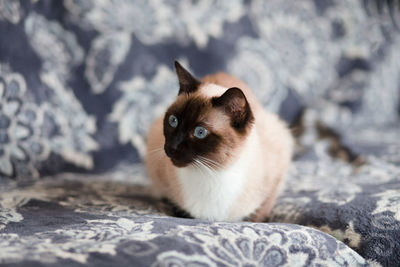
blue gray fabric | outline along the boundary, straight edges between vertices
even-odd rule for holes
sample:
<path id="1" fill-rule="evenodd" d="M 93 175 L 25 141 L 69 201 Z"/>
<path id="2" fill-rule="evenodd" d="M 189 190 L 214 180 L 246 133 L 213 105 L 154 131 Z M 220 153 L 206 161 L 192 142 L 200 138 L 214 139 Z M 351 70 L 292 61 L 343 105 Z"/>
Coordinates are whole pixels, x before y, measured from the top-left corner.
<path id="1" fill-rule="evenodd" d="M 257 265 L 291 265 L 294 261 L 308 266 L 372 263 L 392 267 L 400 262 L 400 39 L 400 3 L 396 1 L 351 0 L 297 1 L 268 0 L 200 1 L 151 1 L 28 0 L 14 1 L 0 0 L 0 263 L 18 265 L 92 266 L 118 264 L 156 266 L 165 263 L 233 266 L 247 263 Z M 247 83 L 268 110 L 279 113 L 291 125 L 298 142 L 295 160 L 288 177 L 288 184 L 265 224 L 209 222 L 170 216 L 177 215 L 167 204 L 156 201 L 145 194 L 148 183 L 142 162 L 145 146 L 145 136 L 150 124 L 173 100 L 178 90 L 173 65 L 175 58 L 199 77 L 221 70 L 237 76 Z M 320 229 L 324 234 L 307 227 Z"/>
<path id="2" fill-rule="evenodd" d="M 236 223 L 216 222 L 212 223 L 195 219 L 185 219 L 166 216 L 168 208 L 145 196 L 142 186 L 118 182 L 116 174 L 110 175 L 85 177 L 77 174 L 64 175 L 50 180 L 43 180 L 30 187 L 17 189 L 2 195 L 1 200 L 2 207 L 0 242 L 0 262 L 16 266 L 20 265 L 63 266 L 225 266 L 366 266 L 366 260 L 347 246 L 329 235 L 308 227 L 292 224 L 273 224 L 241 222 Z"/>

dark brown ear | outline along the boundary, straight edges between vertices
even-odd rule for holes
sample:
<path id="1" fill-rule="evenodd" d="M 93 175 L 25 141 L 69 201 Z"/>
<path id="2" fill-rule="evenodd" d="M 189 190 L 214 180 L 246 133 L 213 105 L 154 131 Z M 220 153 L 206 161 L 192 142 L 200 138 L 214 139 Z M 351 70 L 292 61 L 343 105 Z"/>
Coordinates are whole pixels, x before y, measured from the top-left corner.
<path id="1" fill-rule="evenodd" d="M 185 69 L 181 66 L 179 62 L 175 61 L 175 65 L 176 71 L 178 77 L 180 89 L 178 94 L 185 93 L 191 93 L 195 92 L 198 88 L 200 84 L 200 82 L 195 78 Z"/>
<path id="2" fill-rule="evenodd" d="M 240 132 L 245 131 L 248 125 L 250 125 L 254 120 L 254 118 L 249 104 L 244 94 L 241 89 L 234 87 L 227 90 L 224 94 L 219 97 L 212 98 L 212 103 L 214 107 L 223 108 L 224 112 L 231 117 L 231 126 Z"/>

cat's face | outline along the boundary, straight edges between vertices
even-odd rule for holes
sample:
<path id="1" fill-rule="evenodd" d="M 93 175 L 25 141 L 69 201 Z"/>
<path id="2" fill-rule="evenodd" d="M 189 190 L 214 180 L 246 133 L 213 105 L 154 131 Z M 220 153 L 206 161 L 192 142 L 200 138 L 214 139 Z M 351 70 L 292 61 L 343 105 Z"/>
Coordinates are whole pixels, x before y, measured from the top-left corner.
<path id="1" fill-rule="evenodd" d="M 199 161 L 214 168 L 223 167 L 229 160 L 243 142 L 247 135 L 254 119 L 248 103 L 242 91 L 237 88 L 230 88 L 223 95 L 219 97 L 208 98 L 197 93 L 201 84 L 176 62 L 175 66 L 177 71 L 180 87 L 179 94 L 175 102 L 170 106 L 165 114 L 163 123 L 165 140 L 164 151 L 176 167 L 184 167 Z"/>

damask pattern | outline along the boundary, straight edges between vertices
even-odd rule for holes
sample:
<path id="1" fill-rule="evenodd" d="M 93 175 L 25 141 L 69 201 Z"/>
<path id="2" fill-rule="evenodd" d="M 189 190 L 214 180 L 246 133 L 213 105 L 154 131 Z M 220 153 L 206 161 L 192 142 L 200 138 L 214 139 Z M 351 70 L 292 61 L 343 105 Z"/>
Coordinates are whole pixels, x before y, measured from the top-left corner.
<path id="1" fill-rule="evenodd" d="M 163 266 L 167 263 L 183 266 L 190 264 L 205 266 L 237 266 L 241 265 L 266 266 L 307 266 L 320 264 L 326 266 L 363 266 L 367 263 L 362 257 L 345 245 L 326 234 L 316 230 L 298 225 L 284 224 L 218 223 L 209 223 L 198 220 L 184 221 L 178 218 L 166 217 L 163 211 L 163 206 L 148 197 L 142 186 L 136 183 L 129 185 L 117 182 L 114 175 L 83 177 L 79 175 L 64 175 L 55 179 L 41 181 L 30 187 L 3 193 L 0 198 L 1 212 L 0 228 L 5 229 L 0 235 L 0 258 L 2 262 L 17 263 L 22 258 L 45 264 L 55 264 L 61 260 L 78 262 L 82 264 L 95 265 L 97 252 L 106 257 L 115 257 L 114 262 L 119 262 L 118 258 L 129 255 L 131 262 L 148 266 Z M 30 227 L 30 232 L 20 236 L 14 223 L 21 223 L 25 227 Z M 33 218 L 29 218 L 37 209 L 41 210 L 40 224 Z M 175 243 L 177 247 L 165 245 Z M 181 252 L 180 247 L 186 247 Z"/>
<path id="2" fill-rule="evenodd" d="M 400 38 L 400 2 L 367 0 L 328 1 L 236 0 L 232 1 L 118 0 L 103 1 L 79 0 L 52 1 L 48 0 L 0 0 L 0 264 L 68 266 L 72 264 L 89 266 L 98 264 L 152 266 L 176 265 L 181 266 L 294 266 L 360 266 L 394 266 L 400 261 Z M 286 188 L 265 224 L 210 222 L 175 217 L 181 214 L 168 204 L 150 198 L 149 183 L 142 163 L 147 133 L 152 121 L 161 114 L 177 94 L 177 82 L 172 63 L 176 58 L 199 77 L 221 70 L 237 76 L 249 85 L 266 108 L 279 114 L 290 123 L 298 144 Z"/>
<path id="3" fill-rule="evenodd" d="M 120 84 L 119 88 L 123 93 L 121 99 L 114 104 L 113 111 L 109 116 L 110 121 L 118 123 L 119 129 L 119 139 L 122 144 L 131 141 L 133 146 L 135 146 L 142 158 L 145 152 L 145 136 L 153 121 L 158 116 L 160 116 L 173 101 L 176 93 L 171 92 L 170 88 L 177 88 L 178 84 L 176 78 L 176 74 L 166 66 L 160 65 L 152 80 L 146 80 L 141 77 L 136 77 Z M 154 108 L 149 109 L 150 106 Z"/>

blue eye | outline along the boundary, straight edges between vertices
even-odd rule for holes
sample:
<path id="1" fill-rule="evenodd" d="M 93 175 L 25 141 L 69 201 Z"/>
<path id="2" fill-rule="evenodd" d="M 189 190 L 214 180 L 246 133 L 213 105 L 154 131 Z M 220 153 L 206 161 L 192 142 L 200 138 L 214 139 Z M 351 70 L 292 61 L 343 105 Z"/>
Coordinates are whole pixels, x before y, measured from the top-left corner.
<path id="1" fill-rule="evenodd" d="M 208 133 L 207 129 L 205 129 L 205 128 L 201 126 L 197 126 L 194 131 L 194 136 L 200 139 L 202 139 L 206 137 Z"/>
<path id="2" fill-rule="evenodd" d="M 176 116 L 172 115 L 170 115 L 169 118 L 169 123 L 171 127 L 176 128 L 178 124 L 178 120 Z"/>

